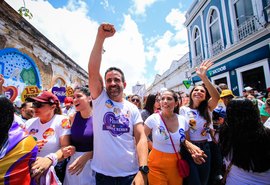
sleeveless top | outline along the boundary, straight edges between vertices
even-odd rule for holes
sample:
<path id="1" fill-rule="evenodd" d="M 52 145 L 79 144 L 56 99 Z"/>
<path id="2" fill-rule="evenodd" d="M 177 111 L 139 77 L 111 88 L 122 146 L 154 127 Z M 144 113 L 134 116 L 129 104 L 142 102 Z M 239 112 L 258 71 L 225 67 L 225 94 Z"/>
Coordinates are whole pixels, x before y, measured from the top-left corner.
<path id="1" fill-rule="evenodd" d="M 93 151 L 93 131 L 92 116 L 91 116 L 88 118 L 82 118 L 81 113 L 79 112 L 77 112 L 75 116 L 75 118 L 71 127 L 71 145 L 75 146 L 77 152 L 84 152 Z"/>

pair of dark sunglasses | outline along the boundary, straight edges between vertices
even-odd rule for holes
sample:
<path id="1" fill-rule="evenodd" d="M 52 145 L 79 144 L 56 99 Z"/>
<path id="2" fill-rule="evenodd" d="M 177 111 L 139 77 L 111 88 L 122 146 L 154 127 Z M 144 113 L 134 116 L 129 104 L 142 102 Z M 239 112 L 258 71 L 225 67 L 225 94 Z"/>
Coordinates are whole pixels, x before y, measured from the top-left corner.
<path id="1" fill-rule="evenodd" d="M 140 100 L 138 99 L 133 99 L 130 101 L 135 102 L 140 102 Z"/>
<path id="2" fill-rule="evenodd" d="M 48 102 L 33 102 L 32 105 L 33 108 L 40 108 L 44 106 L 46 104 L 52 104 Z"/>

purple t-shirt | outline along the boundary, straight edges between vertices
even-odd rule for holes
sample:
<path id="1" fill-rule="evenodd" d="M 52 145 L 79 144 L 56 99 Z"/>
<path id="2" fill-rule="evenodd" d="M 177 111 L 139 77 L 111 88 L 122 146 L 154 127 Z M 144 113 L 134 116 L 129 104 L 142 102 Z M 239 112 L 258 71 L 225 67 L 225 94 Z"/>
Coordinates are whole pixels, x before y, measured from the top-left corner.
<path id="1" fill-rule="evenodd" d="M 76 151 L 78 152 L 82 152 L 93 151 L 93 131 L 92 116 L 88 118 L 85 119 L 81 117 L 81 113 L 79 112 L 77 112 L 73 123 L 71 127 L 71 144 L 76 147 Z"/>

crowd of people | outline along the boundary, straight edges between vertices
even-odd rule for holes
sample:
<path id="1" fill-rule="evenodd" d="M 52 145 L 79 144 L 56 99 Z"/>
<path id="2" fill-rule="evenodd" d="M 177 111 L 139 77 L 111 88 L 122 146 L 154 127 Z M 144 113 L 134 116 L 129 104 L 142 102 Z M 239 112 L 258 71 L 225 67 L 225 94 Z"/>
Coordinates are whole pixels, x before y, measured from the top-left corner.
<path id="1" fill-rule="evenodd" d="M 203 83 L 193 86 L 189 94 L 168 89 L 163 89 L 159 92 L 142 97 L 136 94 L 126 96 L 123 91 L 127 85 L 123 71 L 116 67 L 111 67 L 106 71 L 103 79 L 100 70 L 102 63 L 103 44 L 107 38 L 114 36 L 116 30 L 112 24 L 101 24 L 98 29 L 96 39 L 90 57 L 88 67 L 89 85 L 85 87 L 75 87 L 73 97 L 66 97 L 63 107 L 58 98 L 49 91 L 42 91 L 38 96 L 29 98 L 20 106 L 20 114 L 16 113 L 14 105 L 3 93 L 4 76 L 0 75 L 0 184 L 33 184 L 48 185 L 55 184 L 74 185 L 147 185 L 214 185 L 224 183 L 231 185 L 238 184 L 242 185 L 246 184 L 257 185 L 270 183 L 270 88 L 264 96 L 250 87 L 244 87 L 243 97 L 236 97 L 226 84 L 213 85 L 207 77 L 207 71 L 214 64 L 210 61 L 204 61 L 196 69 L 196 73 Z M 187 161 L 188 167 L 179 166 L 179 161 Z M 187 176 L 181 175 L 185 172 Z"/>

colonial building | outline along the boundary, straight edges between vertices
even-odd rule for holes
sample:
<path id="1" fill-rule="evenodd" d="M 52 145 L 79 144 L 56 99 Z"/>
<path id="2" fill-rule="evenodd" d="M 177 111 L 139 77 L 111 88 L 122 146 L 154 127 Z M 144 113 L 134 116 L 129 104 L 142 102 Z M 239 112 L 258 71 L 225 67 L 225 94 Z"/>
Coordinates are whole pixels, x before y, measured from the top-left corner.
<path id="1" fill-rule="evenodd" d="M 58 94 L 67 90 L 65 88 L 72 86 L 88 84 L 88 76 L 86 71 L 79 66 L 62 51 L 43 35 L 25 19 L 21 16 L 11 7 L 4 1 L 0 1 L 0 74 L 3 74 L 5 81 L 4 85 L 10 87 L 6 90 L 8 95 L 15 93 L 14 90 L 17 90 L 17 94 L 20 96 L 26 86 L 35 86 L 42 90 L 47 89 L 51 89 L 54 87 L 62 88 Z M 27 90 L 34 92 L 36 88 L 30 87 L 33 88 Z"/>
<path id="2" fill-rule="evenodd" d="M 215 84 L 226 83 L 235 95 L 242 95 L 243 87 L 250 86 L 260 91 L 270 87 L 270 75 L 269 71 L 270 61 L 270 50 L 269 46 L 270 40 L 270 0 L 195 0 L 187 12 L 185 24 L 187 28 L 189 41 L 191 74 L 192 80 L 196 85 L 200 80 L 193 69 L 203 61 L 210 58 L 214 63 L 209 72 L 208 76 Z"/>
<path id="3" fill-rule="evenodd" d="M 143 97 L 144 96 L 146 91 L 145 86 L 145 84 L 140 84 L 139 82 L 134 86 L 132 86 L 132 94 L 133 94 L 136 95 L 134 94 L 141 96 L 139 97 Z"/>

